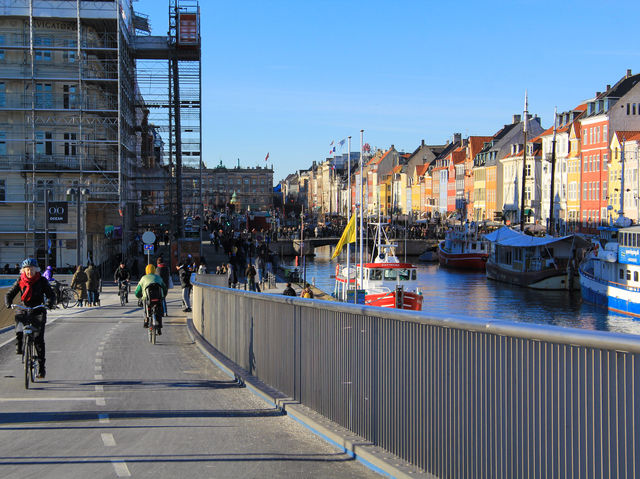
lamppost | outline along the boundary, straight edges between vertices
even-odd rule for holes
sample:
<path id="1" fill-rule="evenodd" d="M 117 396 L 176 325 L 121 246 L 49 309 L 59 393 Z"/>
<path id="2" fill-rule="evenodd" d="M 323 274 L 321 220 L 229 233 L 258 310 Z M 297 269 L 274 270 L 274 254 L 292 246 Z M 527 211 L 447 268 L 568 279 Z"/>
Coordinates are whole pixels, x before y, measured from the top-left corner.
<path id="1" fill-rule="evenodd" d="M 49 266 L 49 256 L 50 252 L 49 239 L 49 199 L 51 191 L 46 185 L 44 188 L 45 216 L 45 220 L 44 222 L 45 230 L 45 268 Z"/>
<path id="2" fill-rule="evenodd" d="M 76 267 L 81 264 L 81 219 L 80 221 L 81 213 L 81 196 L 90 196 L 90 190 L 87 188 L 74 187 L 67 189 L 67 195 L 73 196 L 76 200 L 77 209 L 76 216 Z M 86 226 L 86 220 L 85 222 L 85 228 Z"/>

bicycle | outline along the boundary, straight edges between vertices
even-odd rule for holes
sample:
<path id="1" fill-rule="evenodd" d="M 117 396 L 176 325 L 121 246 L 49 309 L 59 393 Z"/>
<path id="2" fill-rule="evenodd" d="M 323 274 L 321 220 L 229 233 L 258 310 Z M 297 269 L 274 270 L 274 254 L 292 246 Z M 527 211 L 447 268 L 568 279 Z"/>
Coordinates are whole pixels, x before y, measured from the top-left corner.
<path id="1" fill-rule="evenodd" d="M 118 292 L 120 299 L 121 306 L 125 306 L 125 303 L 128 303 L 129 281 L 125 280 L 123 281 L 119 281 L 118 284 Z"/>
<path id="2" fill-rule="evenodd" d="M 31 314 L 38 309 L 46 309 L 46 305 L 39 305 L 31 308 L 16 304 L 11 304 L 12 309 L 19 309 L 28 313 L 26 317 L 17 323 L 16 329 L 19 333 L 21 328 L 23 333 L 22 356 L 22 362 L 24 365 L 24 381 L 25 389 L 29 389 L 29 382 L 34 383 L 39 371 L 39 363 L 37 353 L 35 346 L 35 340 L 33 336 L 34 330 L 31 324 L 27 323 L 25 320 L 31 320 Z"/>
<path id="3" fill-rule="evenodd" d="M 148 332 L 149 342 L 156 345 L 157 335 L 159 334 L 160 326 L 160 322 L 158 319 L 158 309 L 162 309 L 162 300 L 156 300 L 153 299 L 145 301 L 145 313 L 148 325 Z"/>
<path id="4" fill-rule="evenodd" d="M 69 287 L 66 283 L 58 281 L 58 284 L 56 289 L 57 297 L 57 304 L 61 305 L 65 309 L 69 307 L 73 307 L 77 305 L 79 300 L 79 296 L 77 292 Z"/>

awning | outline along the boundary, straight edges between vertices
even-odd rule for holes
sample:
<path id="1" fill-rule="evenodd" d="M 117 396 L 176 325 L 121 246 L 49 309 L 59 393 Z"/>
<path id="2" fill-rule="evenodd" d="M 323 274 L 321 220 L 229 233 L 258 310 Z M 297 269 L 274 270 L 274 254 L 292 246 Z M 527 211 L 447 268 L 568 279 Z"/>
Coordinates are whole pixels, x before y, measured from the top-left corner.
<path id="1" fill-rule="evenodd" d="M 571 235 L 560 237 L 546 236 L 542 237 L 538 237 L 525 234 L 505 226 L 491 233 L 484 235 L 485 239 L 491 242 L 502 246 L 523 247 L 534 247 L 547 245 L 568 240 L 578 240 L 579 244 L 585 244 L 588 242 L 583 238 L 576 235 Z"/>

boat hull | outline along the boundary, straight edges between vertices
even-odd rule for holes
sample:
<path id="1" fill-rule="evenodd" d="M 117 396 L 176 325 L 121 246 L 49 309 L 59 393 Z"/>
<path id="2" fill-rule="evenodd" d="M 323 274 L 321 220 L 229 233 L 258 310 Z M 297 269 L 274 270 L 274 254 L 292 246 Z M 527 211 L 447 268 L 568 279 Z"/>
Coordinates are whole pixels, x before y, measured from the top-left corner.
<path id="1" fill-rule="evenodd" d="M 422 309 L 423 296 L 417 293 L 405 291 L 402 295 L 402 304 L 397 304 L 401 301 L 396 296 L 396 291 L 390 291 L 390 292 L 367 294 L 365 296 L 365 304 L 369 306 L 373 306 L 398 309 L 421 311 Z"/>
<path id="2" fill-rule="evenodd" d="M 540 271 L 528 272 L 521 272 L 502 267 L 495 263 L 488 261 L 486 265 L 486 270 L 487 278 L 498 281 L 534 289 L 549 290 L 559 290 L 578 289 L 579 285 L 578 281 L 573 281 L 569 274 L 564 270 L 549 269 Z"/>
<path id="3" fill-rule="evenodd" d="M 438 255 L 439 262 L 441 266 L 450 268 L 485 271 L 487 258 L 488 258 L 488 253 L 449 253 L 445 251 L 441 243 L 439 246 Z"/>
<path id="4" fill-rule="evenodd" d="M 582 296 L 585 301 L 607 309 L 613 312 L 623 314 L 634 317 L 640 318 L 640 288 L 627 287 L 610 281 L 598 279 L 580 269 L 580 283 Z"/>

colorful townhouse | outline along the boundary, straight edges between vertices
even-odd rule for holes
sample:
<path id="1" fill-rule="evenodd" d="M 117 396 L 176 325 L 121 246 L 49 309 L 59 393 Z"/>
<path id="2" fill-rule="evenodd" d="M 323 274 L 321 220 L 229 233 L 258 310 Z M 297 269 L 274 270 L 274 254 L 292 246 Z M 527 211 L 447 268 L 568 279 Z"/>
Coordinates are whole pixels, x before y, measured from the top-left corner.
<path id="1" fill-rule="evenodd" d="M 393 144 L 386 152 L 376 152 L 367 165 L 367 191 L 366 193 L 368 214 L 377 214 L 378 208 L 378 197 L 380 197 L 381 207 L 385 205 L 383 200 L 389 193 L 386 185 L 384 194 L 378 191 L 378 186 L 386 176 L 390 173 L 391 169 L 399 164 L 399 155 Z"/>
<path id="2" fill-rule="evenodd" d="M 609 208 L 611 196 L 620 197 L 620 191 L 611 190 L 609 186 L 610 181 L 608 168 L 610 161 L 609 150 L 613 132 L 617 130 L 626 131 L 640 130 L 640 114 L 633 114 L 633 105 L 640 103 L 640 74 L 632 75 L 631 70 L 627 70 L 627 74 L 612 87 L 608 85 L 605 92 L 597 92 L 595 97 L 587 102 L 587 110 L 580 120 L 582 132 L 581 157 L 581 218 L 583 231 L 595 232 L 596 227 L 609 221 Z"/>
<path id="3" fill-rule="evenodd" d="M 508 177 L 505 177 L 503 166 L 500 160 L 513 153 L 513 145 L 523 145 L 519 148 L 524 148 L 524 123 L 521 119 L 521 115 L 515 114 L 511 124 L 506 125 L 493 136 L 490 142 L 485 143 L 483 147 L 474 158 L 474 221 L 501 219 L 505 216 L 513 221 L 517 216 L 519 222 L 519 206 L 513 197 L 504 202 L 504 185 L 520 181 L 521 174 L 516 172 L 517 168 L 512 168 Z M 543 132 L 539 117 L 533 116 L 527 123 L 528 138 L 534 138 Z"/>
<path id="4" fill-rule="evenodd" d="M 568 156 L 567 186 L 568 190 L 567 197 L 567 212 L 566 216 L 567 228 L 567 232 L 573 232 L 577 231 L 580 220 L 581 177 L 581 140 L 582 130 L 579 120 L 572 122 L 569 132 L 569 136 L 570 148 Z"/>
<path id="5" fill-rule="evenodd" d="M 554 231 L 563 233 L 569 231 L 568 225 L 570 221 L 570 202 L 572 197 L 574 211 L 579 211 L 579 202 L 576 195 L 579 178 L 579 158 L 571 157 L 575 143 L 571 141 L 572 128 L 586 109 L 586 104 L 581 104 L 573 110 L 557 114 L 555 133 L 554 201 Z M 554 155 L 554 127 L 552 126 L 543 132 L 540 136 L 542 143 L 543 185 L 551 185 L 551 166 Z M 550 214 L 550 186 L 543 189 L 541 218 L 544 225 L 548 224 L 547 220 Z M 575 175 L 576 171 L 578 174 L 577 181 Z"/>
<path id="6" fill-rule="evenodd" d="M 464 174 L 464 193 L 463 191 L 464 200 L 465 218 L 469 220 L 473 220 L 474 202 L 474 174 L 473 161 L 478 152 L 483 148 L 484 144 L 490 141 L 492 137 L 486 136 L 471 136 L 467 138 L 465 149 Z"/>
<path id="7" fill-rule="evenodd" d="M 460 220 L 466 220 L 466 202 L 464 193 L 465 179 L 465 170 L 466 148 L 467 140 L 465 139 L 460 142 L 460 146 L 452 152 L 452 161 L 451 170 L 453 173 L 453 182 L 450 178 L 450 185 L 449 207 L 458 213 Z"/>
<path id="8" fill-rule="evenodd" d="M 609 170 L 609 186 L 610 190 L 609 201 L 609 211 L 616 214 L 622 209 L 624 216 L 633 220 L 637 224 L 640 218 L 640 199 L 639 195 L 640 189 L 639 163 L 640 143 L 640 131 L 615 131 L 610 145 L 611 159 Z M 624 176 L 622 174 L 624 162 Z"/>
<path id="9" fill-rule="evenodd" d="M 543 219 L 544 213 L 542 205 L 543 192 L 547 190 L 549 183 L 543 181 L 545 171 L 549 166 L 548 162 L 543 165 L 542 161 L 540 136 L 527 141 L 526 146 L 520 142 L 524 140 L 523 135 L 510 145 L 510 152 L 499 161 L 502 165 L 503 212 L 504 220 L 509 224 L 518 224 L 520 220 L 520 211 L 522 204 L 522 170 L 526 152 L 524 195 L 524 213 L 527 223 L 538 223 Z"/>

